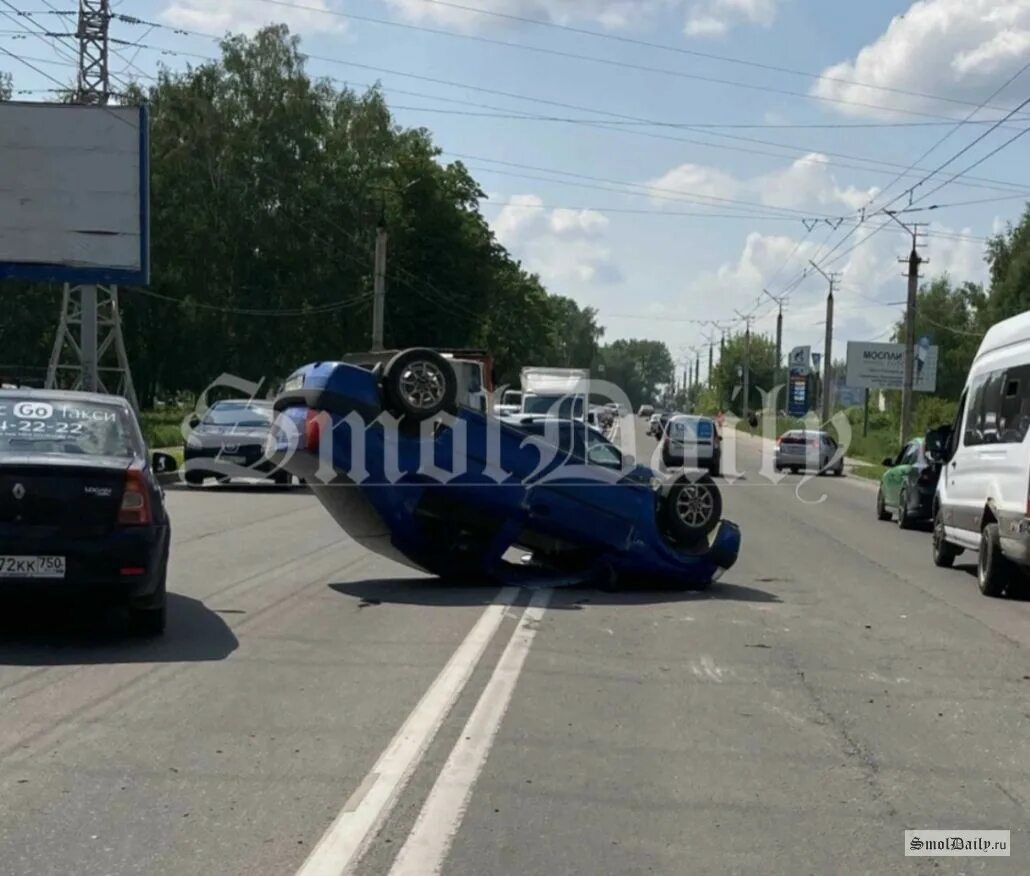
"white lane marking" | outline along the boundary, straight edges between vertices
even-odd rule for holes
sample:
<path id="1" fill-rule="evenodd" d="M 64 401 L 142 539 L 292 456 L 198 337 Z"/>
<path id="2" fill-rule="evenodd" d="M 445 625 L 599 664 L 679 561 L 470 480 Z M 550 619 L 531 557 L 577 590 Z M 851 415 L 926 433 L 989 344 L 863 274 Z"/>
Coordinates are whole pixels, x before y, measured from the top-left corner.
<path id="1" fill-rule="evenodd" d="M 536 591 L 435 783 L 405 843 L 390 870 L 390 876 L 428 876 L 440 873 L 453 840 L 463 820 L 474 786 L 483 767 L 510 702 L 519 676 L 534 638 L 539 621 L 543 616 L 552 593 L 548 588 Z"/>
<path id="2" fill-rule="evenodd" d="M 468 681 L 486 648 L 518 594 L 518 588 L 509 587 L 501 590 L 491 605 L 487 607 L 356 790 L 297 872 L 297 876 L 340 876 L 358 860 L 377 829 L 386 818 L 400 793 Z"/>

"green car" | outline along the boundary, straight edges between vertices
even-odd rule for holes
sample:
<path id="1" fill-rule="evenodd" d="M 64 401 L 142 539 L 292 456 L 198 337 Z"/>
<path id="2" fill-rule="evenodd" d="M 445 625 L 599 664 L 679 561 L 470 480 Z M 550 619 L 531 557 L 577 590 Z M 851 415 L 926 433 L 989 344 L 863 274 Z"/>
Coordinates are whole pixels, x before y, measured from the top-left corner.
<path id="1" fill-rule="evenodd" d="M 915 438 L 902 448 L 896 458 L 885 458 L 882 463 L 888 469 L 881 477 L 876 502 L 876 511 L 878 520 L 890 520 L 895 513 L 900 528 L 906 529 L 917 523 L 931 521 L 933 516 L 933 503 L 940 467 L 927 457 L 924 438 Z"/>

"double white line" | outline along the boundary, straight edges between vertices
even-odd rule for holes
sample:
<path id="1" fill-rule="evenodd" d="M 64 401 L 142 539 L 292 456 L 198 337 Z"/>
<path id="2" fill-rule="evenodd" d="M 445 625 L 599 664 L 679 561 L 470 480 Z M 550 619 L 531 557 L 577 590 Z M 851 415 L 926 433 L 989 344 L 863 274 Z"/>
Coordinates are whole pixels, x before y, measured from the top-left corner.
<path id="1" fill-rule="evenodd" d="M 515 588 L 504 588 L 488 606 L 308 857 L 296 876 L 340 876 L 352 872 L 386 818 L 468 681 L 519 591 Z M 440 872 L 454 837 L 461 824 L 470 797 L 508 707 L 539 622 L 553 593 L 549 588 L 535 591 L 420 813 L 390 872 L 391 876 L 424 876 Z"/>

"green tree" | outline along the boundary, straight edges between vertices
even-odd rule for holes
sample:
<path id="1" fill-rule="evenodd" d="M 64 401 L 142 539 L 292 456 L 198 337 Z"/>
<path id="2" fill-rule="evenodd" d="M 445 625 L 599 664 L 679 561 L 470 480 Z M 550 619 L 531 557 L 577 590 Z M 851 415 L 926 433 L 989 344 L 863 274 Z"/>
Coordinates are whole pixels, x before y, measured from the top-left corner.
<path id="1" fill-rule="evenodd" d="M 976 284 L 967 281 L 956 288 L 946 274 L 922 286 L 917 295 L 915 330 L 916 340 L 926 335 L 939 349 L 937 383 L 934 395 L 946 399 L 957 400 L 964 386 L 969 367 L 982 337 L 982 313 L 987 300 L 982 288 Z M 905 321 L 904 316 L 896 325 L 893 337 L 895 342 L 903 342 L 905 337 Z"/>
<path id="2" fill-rule="evenodd" d="M 990 270 L 990 293 L 984 315 L 984 322 L 981 327 L 985 328 L 996 322 L 1030 309 L 1030 205 L 1027 205 L 1018 223 L 1014 227 L 1010 223 L 1006 231 L 988 240 L 986 257 Z"/>
<path id="3" fill-rule="evenodd" d="M 661 342 L 643 339 L 621 339 L 602 347 L 598 354 L 599 371 L 602 365 L 604 379 L 619 386 L 626 394 L 634 408 L 645 402 L 655 402 L 659 386 L 668 384 L 674 373 L 674 364 L 667 346 Z"/>
<path id="4" fill-rule="evenodd" d="M 715 368 L 712 382 L 721 406 L 727 406 L 738 414 L 742 413 L 743 405 L 742 379 L 738 375 L 738 366 L 743 367 L 747 349 L 746 334 L 740 333 L 728 338 L 723 351 Z M 760 335 L 752 334 L 750 342 L 749 397 L 749 410 L 758 410 L 763 404 L 763 392 L 769 393 L 773 390 L 776 378 L 776 356 L 775 343 Z M 782 390 L 778 402 L 781 408 L 784 404 Z"/>

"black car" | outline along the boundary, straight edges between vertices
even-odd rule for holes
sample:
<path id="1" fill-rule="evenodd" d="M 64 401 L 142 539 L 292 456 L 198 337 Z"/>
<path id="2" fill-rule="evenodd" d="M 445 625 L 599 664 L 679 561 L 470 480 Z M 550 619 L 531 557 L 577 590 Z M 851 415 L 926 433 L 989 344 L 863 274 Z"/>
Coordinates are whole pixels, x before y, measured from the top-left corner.
<path id="1" fill-rule="evenodd" d="M 209 407 L 202 417 L 196 417 L 191 424 L 192 429 L 184 444 L 184 474 L 187 485 L 200 486 L 208 477 L 224 483 L 235 477 L 253 478 L 257 477 L 270 478 L 276 483 L 285 485 L 291 482 L 291 475 L 265 457 L 266 444 L 274 414 L 271 401 L 247 399 L 217 401 Z"/>
<path id="2" fill-rule="evenodd" d="M 158 452 L 150 462 L 138 421 L 128 402 L 121 397 L 74 392 L 21 389 L 0 391 L 0 591 L 7 597 L 84 597 L 90 601 L 126 603 L 132 628 L 143 635 L 158 635 L 164 630 L 166 615 L 166 575 L 171 529 L 156 473 L 175 470 L 175 458 Z"/>

